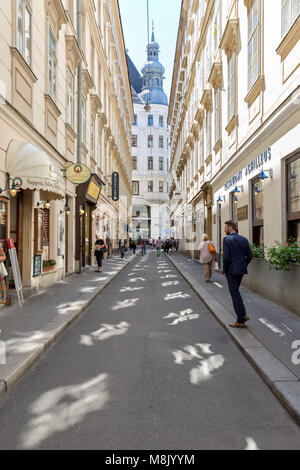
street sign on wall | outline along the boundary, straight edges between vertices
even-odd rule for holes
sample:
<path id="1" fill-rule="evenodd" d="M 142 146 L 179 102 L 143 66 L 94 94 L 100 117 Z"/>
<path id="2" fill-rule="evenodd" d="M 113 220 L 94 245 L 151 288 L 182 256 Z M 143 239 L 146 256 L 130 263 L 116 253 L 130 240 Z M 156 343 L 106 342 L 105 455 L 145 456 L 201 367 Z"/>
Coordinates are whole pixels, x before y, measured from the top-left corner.
<path id="1" fill-rule="evenodd" d="M 91 175 L 91 171 L 90 170 L 86 165 L 77 163 L 79 164 L 74 164 L 69 166 L 66 170 L 66 176 L 69 181 L 74 184 L 82 184 L 86 182 L 90 179 Z"/>
<path id="2" fill-rule="evenodd" d="M 114 201 L 118 201 L 119 199 L 119 173 L 117 172 L 113 172 L 112 175 L 112 200 Z"/>

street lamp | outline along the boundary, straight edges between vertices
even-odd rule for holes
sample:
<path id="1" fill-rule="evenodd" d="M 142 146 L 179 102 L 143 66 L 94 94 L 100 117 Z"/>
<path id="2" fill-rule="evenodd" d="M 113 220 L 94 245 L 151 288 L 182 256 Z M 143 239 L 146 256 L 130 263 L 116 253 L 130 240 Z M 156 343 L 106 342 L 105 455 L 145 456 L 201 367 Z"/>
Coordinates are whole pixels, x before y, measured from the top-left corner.
<path id="1" fill-rule="evenodd" d="M 217 203 L 220 207 L 222 204 L 222 202 L 225 202 L 225 196 L 219 196 L 217 200 Z"/>
<path id="2" fill-rule="evenodd" d="M 18 177 L 14 178 L 9 178 L 8 176 L 5 187 L 4 189 L 0 188 L 0 194 L 5 190 L 9 190 L 12 197 L 15 197 L 19 189 L 20 191 L 22 184 L 22 179 Z M 12 182 L 11 186 L 10 183 L 10 182 Z"/>

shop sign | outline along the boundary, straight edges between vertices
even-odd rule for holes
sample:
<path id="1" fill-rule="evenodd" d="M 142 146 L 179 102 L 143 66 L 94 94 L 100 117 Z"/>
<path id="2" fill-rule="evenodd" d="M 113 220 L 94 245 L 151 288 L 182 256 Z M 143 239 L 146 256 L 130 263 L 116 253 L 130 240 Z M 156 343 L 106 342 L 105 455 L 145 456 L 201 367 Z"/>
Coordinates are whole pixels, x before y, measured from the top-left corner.
<path id="1" fill-rule="evenodd" d="M 112 175 L 112 200 L 114 201 L 118 201 L 119 199 L 119 173 L 117 172 L 113 172 Z"/>
<path id="2" fill-rule="evenodd" d="M 92 181 L 91 181 L 88 188 L 87 195 L 91 197 L 92 198 L 97 201 L 98 200 L 101 188 L 96 184 Z"/>
<path id="3" fill-rule="evenodd" d="M 237 217 L 238 221 L 248 220 L 248 205 L 246 205 L 237 209 Z"/>
<path id="4" fill-rule="evenodd" d="M 89 180 L 91 176 L 91 172 L 89 168 L 86 165 L 77 163 L 70 166 L 66 169 L 66 176 L 69 181 L 74 184 L 81 184 L 85 183 Z"/>
<path id="5" fill-rule="evenodd" d="M 272 155 L 271 151 L 271 147 L 269 147 L 269 148 L 247 165 L 244 170 L 245 176 L 246 176 L 250 175 L 253 171 L 258 169 L 271 160 Z M 243 176 L 243 170 L 240 170 L 237 174 L 232 177 L 224 186 L 225 191 L 227 191 L 232 187 L 237 186 L 240 181 L 242 180 Z"/>

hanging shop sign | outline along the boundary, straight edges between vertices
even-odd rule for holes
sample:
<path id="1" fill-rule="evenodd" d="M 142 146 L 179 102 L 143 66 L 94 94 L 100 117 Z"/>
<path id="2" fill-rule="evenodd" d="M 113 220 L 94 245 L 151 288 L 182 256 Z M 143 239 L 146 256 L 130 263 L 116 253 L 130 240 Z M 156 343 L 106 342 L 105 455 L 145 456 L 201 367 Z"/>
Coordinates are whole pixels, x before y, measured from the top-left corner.
<path id="1" fill-rule="evenodd" d="M 118 201 L 119 199 L 119 173 L 117 172 L 113 172 L 112 175 L 112 200 L 114 201 Z"/>
<path id="2" fill-rule="evenodd" d="M 96 201 L 98 200 L 101 189 L 94 181 L 90 181 L 87 193 L 87 195 L 94 199 Z"/>
<path id="3" fill-rule="evenodd" d="M 78 163 L 70 166 L 66 169 L 66 176 L 69 181 L 74 184 L 83 184 L 85 183 L 89 180 L 91 176 L 91 171 L 86 165 Z"/>

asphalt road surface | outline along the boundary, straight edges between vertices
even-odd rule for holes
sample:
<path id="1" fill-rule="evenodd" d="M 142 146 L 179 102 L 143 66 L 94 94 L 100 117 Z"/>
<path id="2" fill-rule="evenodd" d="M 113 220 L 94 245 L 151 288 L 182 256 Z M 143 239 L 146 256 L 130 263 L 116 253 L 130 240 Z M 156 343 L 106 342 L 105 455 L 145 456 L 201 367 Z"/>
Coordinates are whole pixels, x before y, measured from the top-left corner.
<path id="1" fill-rule="evenodd" d="M 22 378 L 0 402 L 0 449 L 87 449 L 120 450 L 261 449 L 300 449 L 300 432 L 297 425 L 251 366 L 223 328 L 214 318 L 163 254 L 157 258 L 155 252 L 151 252 L 145 257 L 139 257 L 129 264 L 96 299 L 84 313 Z"/>

